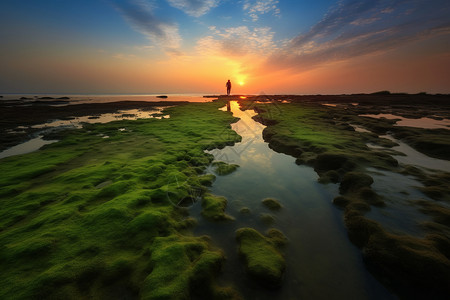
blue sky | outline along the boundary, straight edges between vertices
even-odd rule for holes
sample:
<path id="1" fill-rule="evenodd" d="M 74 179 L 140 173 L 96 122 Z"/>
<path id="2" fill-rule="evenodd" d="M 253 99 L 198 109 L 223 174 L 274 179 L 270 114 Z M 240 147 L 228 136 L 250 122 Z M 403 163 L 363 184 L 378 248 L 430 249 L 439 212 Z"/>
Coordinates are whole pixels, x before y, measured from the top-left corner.
<path id="1" fill-rule="evenodd" d="M 36 92 L 123 93 L 178 92 L 215 92 L 215 86 L 221 87 L 225 76 L 242 83 L 241 91 L 252 92 L 265 89 L 269 92 L 286 93 L 321 93 L 364 92 L 382 89 L 413 92 L 425 90 L 432 92 L 450 92 L 450 2 L 446 0 L 375 0 L 369 1 L 331 0 L 302 1 L 284 0 L 62 0 L 1 0 L 0 5 L 0 38 L 2 42 L 0 62 L 4 71 L 0 78 L 0 93 L 17 92 Z"/>

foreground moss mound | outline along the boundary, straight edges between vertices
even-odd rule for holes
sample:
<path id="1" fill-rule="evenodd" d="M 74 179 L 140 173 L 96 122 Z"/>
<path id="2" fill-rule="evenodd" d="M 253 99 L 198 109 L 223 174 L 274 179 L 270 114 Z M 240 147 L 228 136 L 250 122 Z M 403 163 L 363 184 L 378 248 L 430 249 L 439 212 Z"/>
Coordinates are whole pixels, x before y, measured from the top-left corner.
<path id="1" fill-rule="evenodd" d="M 229 124 L 235 120 L 231 115 L 217 110 L 221 103 L 179 105 L 166 110 L 171 119 L 122 121 L 87 126 L 83 129 L 67 132 L 61 141 L 34 153 L 2 159 L 0 165 L 0 269 L 0 299 L 7 299 L 93 299 L 140 298 L 150 299 L 229 298 L 236 296 L 231 290 L 214 286 L 213 281 L 223 261 L 223 253 L 212 248 L 207 238 L 189 236 L 189 228 L 196 223 L 180 205 L 204 195 L 215 176 L 202 174 L 213 158 L 203 151 L 232 144 L 240 140 Z M 101 139 L 99 133 L 110 137 Z"/>
<path id="2" fill-rule="evenodd" d="M 285 268 L 285 261 L 278 248 L 285 243 L 285 237 L 281 232 L 275 229 L 270 230 L 267 238 L 254 229 L 250 228 L 241 228 L 236 231 L 236 237 L 239 243 L 239 252 L 244 257 L 246 264 L 246 269 L 249 275 L 253 277 L 261 283 L 270 287 L 277 287 L 281 285 L 281 283 Z"/>

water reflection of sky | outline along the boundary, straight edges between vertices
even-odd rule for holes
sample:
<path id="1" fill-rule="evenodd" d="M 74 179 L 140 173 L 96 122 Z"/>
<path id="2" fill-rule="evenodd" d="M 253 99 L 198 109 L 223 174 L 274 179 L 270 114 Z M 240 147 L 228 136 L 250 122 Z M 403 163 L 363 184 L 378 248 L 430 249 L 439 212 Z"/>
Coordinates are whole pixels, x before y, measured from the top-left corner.
<path id="1" fill-rule="evenodd" d="M 364 114 L 359 116 L 377 118 L 395 119 L 399 119 L 396 124 L 398 126 L 403 126 L 420 128 L 431 129 L 440 129 L 438 128 L 450 129 L 450 120 L 446 119 L 441 120 L 437 120 L 425 117 L 416 119 L 407 118 L 391 114 Z"/>
<path id="2" fill-rule="evenodd" d="M 411 177 L 400 174 L 387 171 L 370 168 L 368 170 L 370 175 L 374 180 L 372 187 L 379 195 L 383 196 L 386 206 L 381 208 L 377 207 L 372 207 L 371 211 L 366 214 L 367 217 L 383 224 L 383 227 L 394 233 L 403 234 L 407 234 L 415 236 L 424 236 L 425 232 L 421 226 L 421 222 L 430 221 L 430 217 L 422 213 L 413 201 L 422 200 L 428 200 L 432 201 L 416 188 L 424 186 L 421 183 Z"/>
<path id="3" fill-rule="evenodd" d="M 32 128 L 39 129 L 43 129 L 39 134 L 59 128 L 82 128 L 83 123 L 105 123 L 122 120 L 132 120 L 154 118 L 168 118 L 171 116 L 161 114 L 162 110 L 168 107 L 156 107 L 154 110 L 144 111 L 138 109 L 122 110 L 115 113 L 107 113 L 94 116 L 87 116 L 75 117 L 69 120 L 53 120 L 49 122 L 32 126 Z M 42 139 L 44 138 L 40 135 L 29 140 L 17 145 L 0 152 L 0 159 L 6 157 L 34 152 L 38 150 L 45 145 L 56 142 L 56 140 L 49 141 Z M 10 134 L 21 133 L 23 130 L 28 128 L 23 126 L 19 126 L 14 130 L 7 132 Z M 107 135 L 100 135 L 101 138 L 109 138 Z M 118 131 L 123 131 L 126 129 L 122 128 Z"/>
<path id="4" fill-rule="evenodd" d="M 338 185 L 332 184 L 325 185 L 317 183 L 318 175 L 311 167 L 295 165 L 295 158 L 271 150 L 262 138 L 262 132 L 265 127 L 251 118 L 257 113 L 251 110 L 241 111 L 237 102 L 231 101 L 231 110 L 234 116 L 241 119 L 231 127 L 242 136 L 242 142 L 221 149 L 209 151 L 219 160 L 240 165 L 237 171 L 225 176 L 218 176 L 211 189 L 214 194 L 225 196 L 228 200 L 227 213 L 235 217 L 236 221 L 224 223 L 212 223 L 203 219 L 200 214 L 201 207 L 198 203 L 191 208 L 191 213 L 200 221 L 195 230 L 195 235 L 204 234 L 210 235 L 218 246 L 225 250 L 227 260 L 221 280 L 227 284 L 232 283 L 240 290 L 245 298 L 254 299 L 375 299 L 379 298 L 390 299 L 385 289 L 370 276 L 360 258 L 360 253 L 348 240 L 341 213 L 332 203 L 332 199 L 338 194 Z M 279 229 L 289 238 L 289 244 L 285 250 L 287 267 L 285 280 L 280 290 L 273 291 L 260 288 L 247 279 L 236 249 L 235 230 L 242 227 L 251 227 L 263 232 L 272 226 Z M 269 196 L 278 199 L 284 207 L 279 212 L 272 212 L 262 205 L 261 201 Z M 271 214 L 275 220 L 274 224 L 268 225 L 261 221 L 260 214 Z M 249 207 L 251 214 L 243 214 L 239 212 L 242 207 Z"/>
<path id="5" fill-rule="evenodd" d="M 43 140 L 41 135 L 28 141 L 10 148 L 0 152 L 0 159 L 11 156 L 24 154 L 29 153 L 35 151 L 39 149 L 45 145 L 57 142 L 57 140 Z"/>
<path id="6" fill-rule="evenodd" d="M 396 139 L 389 135 L 381 136 L 379 138 L 386 138 L 392 140 L 400 146 L 395 146 L 391 149 L 405 154 L 404 156 L 398 155 L 393 156 L 396 160 L 403 164 L 412 165 L 418 166 L 427 169 L 439 170 L 441 171 L 450 172 L 450 162 L 446 160 L 436 159 L 428 156 L 417 151 L 408 145 Z"/>
<path id="7" fill-rule="evenodd" d="M 147 111 L 143 111 L 139 109 L 123 110 L 119 111 L 115 113 L 108 113 L 97 115 L 91 116 L 87 116 L 75 117 L 69 120 L 53 120 L 49 122 L 42 124 L 32 126 L 32 128 L 37 128 L 60 127 L 62 126 L 69 127 L 81 128 L 83 123 L 106 123 L 114 121 L 123 120 L 132 120 L 154 118 L 166 118 L 170 117 L 169 115 L 161 116 L 153 116 L 156 114 L 160 114 L 163 108 L 156 108 L 153 110 Z"/>

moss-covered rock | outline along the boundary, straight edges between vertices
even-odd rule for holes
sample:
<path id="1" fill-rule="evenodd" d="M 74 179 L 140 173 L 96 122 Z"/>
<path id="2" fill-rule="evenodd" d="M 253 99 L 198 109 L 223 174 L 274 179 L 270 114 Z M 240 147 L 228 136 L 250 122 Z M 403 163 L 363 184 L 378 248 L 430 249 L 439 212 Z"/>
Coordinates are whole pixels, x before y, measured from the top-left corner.
<path id="1" fill-rule="evenodd" d="M 365 187 L 369 187 L 372 185 L 373 181 L 372 177 L 364 173 L 358 172 L 349 172 L 344 175 L 339 188 L 341 193 L 344 194 L 348 192 L 354 192 L 360 189 Z"/>
<path id="2" fill-rule="evenodd" d="M 272 198 L 266 198 L 262 200 L 262 204 L 268 208 L 272 210 L 278 210 L 282 208 L 282 206 L 280 202 L 276 199 Z"/>
<path id="3" fill-rule="evenodd" d="M 239 252 L 245 260 L 247 273 L 262 284 L 269 287 L 277 287 L 281 285 L 283 275 L 285 268 L 285 261 L 282 255 L 277 248 L 281 238 L 279 232 L 272 232 L 272 237 L 265 237 L 253 228 L 241 228 L 236 231 L 236 237 L 239 243 Z"/>
<path id="4" fill-rule="evenodd" d="M 250 214 L 251 210 L 247 207 L 244 207 L 242 208 L 238 211 L 242 214 Z"/>
<path id="5" fill-rule="evenodd" d="M 271 214 L 263 213 L 261 214 L 260 215 L 260 219 L 262 223 L 266 225 L 270 225 L 274 223 L 275 221 L 275 219 Z"/>
<path id="6" fill-rule="evenodd" d="M 216 162 L 213 162 L 212 164 L 214 168 L 214 172 L 219 175 L 226 175 L 230 174 L 236 170 L 239 166 L 239 165 L 234 164 L 230 164 L 220 161 Z"/>
<path id="7" fill-rule="evenodd" d="M 226 214 L 225 211 L 227 204 L 227 198 L 210 194 L 205 194 L 202 200 L 202 215 L 206 218 L 210 220 L 216 221 L 233 220 L 234 218 Z"/>

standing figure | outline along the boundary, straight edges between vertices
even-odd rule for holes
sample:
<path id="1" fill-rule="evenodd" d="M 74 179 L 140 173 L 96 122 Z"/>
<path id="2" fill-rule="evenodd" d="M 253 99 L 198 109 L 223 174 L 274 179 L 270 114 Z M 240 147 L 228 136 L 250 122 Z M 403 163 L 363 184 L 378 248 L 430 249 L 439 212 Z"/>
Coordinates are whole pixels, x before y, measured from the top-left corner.
<path id="1" fill-rule="evenodd" d="M 227 96 L 231 95 L 230 94 L 231 88 L 232 84 L 231 86 L 231 82 L 229 79 L 226 84 L 227 90 Z"/>

